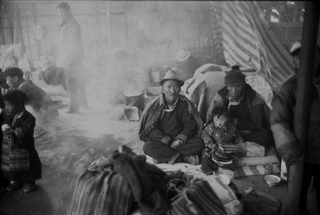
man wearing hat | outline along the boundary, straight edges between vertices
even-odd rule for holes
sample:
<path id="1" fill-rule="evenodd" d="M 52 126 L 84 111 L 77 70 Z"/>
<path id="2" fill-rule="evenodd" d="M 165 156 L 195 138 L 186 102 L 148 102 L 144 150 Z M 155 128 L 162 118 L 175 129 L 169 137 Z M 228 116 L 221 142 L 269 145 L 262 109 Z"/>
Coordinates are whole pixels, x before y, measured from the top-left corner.
<path id="1" fill-rule="evenodd" d="M 197 69 L 201 66 L 199 62 L 192 56 L 191 55 L 189 51 L 183 50 L 179 50 L 177 53 L 176 59 L 177 71 L 179 78 L 184 81 L 188 79 L 193 77 L 194 74 L 196 69 Z"/>
<path id="2" fill-rule="evenodd" d="M 222 106 L 228 109 L 230 118 L 236 126 L 244 140 L 257 143 L 267 148 L 269 146 L 273 144 L 273 139 L 270 127 L 269 119 L 270 113 L 270 109 L 262 98 L 250 85 L 245 83 L 245 76 L 240 70 L 238 65 L 236 65 L 226 74 L 225 81 L 226 86 L 219 90 L 214 96 L 207 112 L 206 124 L 209 124 L 212 120 L 212 110 L 218 106 Z"/>
<path id="3" fill-rule="evenodd" d="M 290 166 L 296 161 L 304 157 L 304 171 L 302 184 L 299 210 L 299 214 L 310 214 L 307 209 L 307 195 L 311 180 L 313 176 L 313 186 L 316 190 L 319 212 L 320 200 L 320 121 L 320 58 L 320 47 L 317 45 L 315 56 L 315 60 L 313 72 L 312 90 L 311 95 L 310 118 L 308 128 L 307 141 L 305 155 L 295 137 L 293 130 L 295 101 L 296 101 L 297 83 L 300 63 L 301 39 L 293 44 L 289 52 L 292 58 L 295 69 L 295 74 L 284 82 L 280 89 L 277 93 L 272 102 L 272 109 L 270 118 L 271 126 L 277 150 L 288 168 Z"/>
<path id="4" fill-rule="evenodd" d="M 141 117 L 139 135 L 140 139 L 145 142 L 143 149 L 145 154 L 151 156 L 158 163 L 167 163 L 172 164 L 177 161 L 190 163 L 195 165 L 199 165 L 199 156 L 204 148 L 203 142 L 200 136 L 203 126 L 203 122 L 199 114 L 192 103 L 184 96 L 179 94 L 184 81 L 179 79 L 175 71 L 169 70 L 160 82 L 162 89 L 162 93 L 148 104 L 144 110 Z"/>

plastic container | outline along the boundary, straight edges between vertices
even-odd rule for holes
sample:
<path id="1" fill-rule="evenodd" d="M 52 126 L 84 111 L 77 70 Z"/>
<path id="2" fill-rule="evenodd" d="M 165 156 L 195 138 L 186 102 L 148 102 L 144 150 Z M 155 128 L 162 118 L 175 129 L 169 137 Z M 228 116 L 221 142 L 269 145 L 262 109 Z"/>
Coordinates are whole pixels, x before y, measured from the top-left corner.
<path id="1" fill-rule="evenodd" d="M 241 203 L 243 207 L 244 212 L 249 213 L 253 215 L 280 215 L 281 213 L 281 201 L 278 200 L 269 195 L 259 191 L 255 190 L 251 187 L 245 189 L 245 192 L 241 199 Z"/>

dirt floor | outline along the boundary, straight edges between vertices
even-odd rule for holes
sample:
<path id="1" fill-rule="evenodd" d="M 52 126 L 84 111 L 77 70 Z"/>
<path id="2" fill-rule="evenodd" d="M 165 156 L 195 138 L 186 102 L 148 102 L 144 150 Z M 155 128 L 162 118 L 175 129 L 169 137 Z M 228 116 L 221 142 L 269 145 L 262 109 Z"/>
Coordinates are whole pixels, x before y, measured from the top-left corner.
<path id="1" fill-rule="evenodd" d="M 59 110 L 60 114 L 59 118 L 44 127 L 47 132 L 36 138 L 36 148 L 40 156 L 42 162 L 43 178 L 37 181 L 37 190 L 27 194 L 21 190 L 0 193 L 0 215 L 58 215 L 65 214 L 73 192 L 74 187 L 74 183 L 82 169 L 88 167 L 92 161 L 104 155 L 108 155 L 118 148 L 119 144 L 125 144 L 129 146 L 137 153 L 141 154 L 143 144 L 138 138 L 138 121 L 119 120 L 119 116 L 123 113 L 124 106 L 120 104 L 115 106 L 105 106 L 95 98 L 89 96 L 90 109 L 82 109 L 80 114 L 71 115 L 66 113 L 67 109 L 65 106 Z M 245 188 L 251 186 L 255 189 L 265 192 L 281 200 L 283 204 L 282 211 L 284 215 L 286 199 L 286 184 L 284 181 L 275 187 L 269 187 L 264 181 L 262 176 L 252 176 L 235 179 L 235 183 L 238 187 L 239 191 L 243 192 Z M 318 214 L 312 202 L 310 203 L 310 207 L 313 214 Z M 314 190 L 310 190 L 310 199 L 314 199 Z M 63 104 L 68 103 L 68 99 L 64 97 Z"/>

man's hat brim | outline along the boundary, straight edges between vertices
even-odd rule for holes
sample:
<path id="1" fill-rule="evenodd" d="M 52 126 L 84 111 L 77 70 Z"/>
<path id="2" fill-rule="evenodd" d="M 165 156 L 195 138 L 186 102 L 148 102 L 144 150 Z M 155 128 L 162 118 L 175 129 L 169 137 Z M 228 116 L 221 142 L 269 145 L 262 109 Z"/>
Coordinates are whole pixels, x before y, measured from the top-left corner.
<path id="1" fill-rule="evenodd" d="M 164 79 L 162 80 L 158 83 L 162 86 L 164 82 L 168 80 L 172 80 L 176 81 L 181 85 L 179 86 L 183 86 L 184 85 L 184 81 L 176 79 Z"/>

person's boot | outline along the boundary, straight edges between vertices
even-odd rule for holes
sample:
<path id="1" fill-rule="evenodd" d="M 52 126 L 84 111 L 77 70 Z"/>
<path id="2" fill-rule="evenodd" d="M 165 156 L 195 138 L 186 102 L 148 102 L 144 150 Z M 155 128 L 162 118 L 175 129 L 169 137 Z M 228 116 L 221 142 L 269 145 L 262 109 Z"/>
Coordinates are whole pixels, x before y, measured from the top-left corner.
<path id="1" fill-rule="evenodd" d="M 173 155 L 168 161 L 167 163 L 172 165 L 174 163 L 177 161 L 181 154 L 180 154 L 177 150 Z"/>
<path id="2" fill-rule="evenodd" d="M 13 191 L 19 189 L 23 187 L 23 183 L 15 181 L 10 181 L 10 184 L 6 187 L 7 191 Z"/>
<path id="3" fill-rule="evenodd" d="M 212 175 L 213 173 L 213 172 L 217 171 L 218 167 L 218 165 L 210 158 L 203 156 L 202 159 L 201 168 L 200 168 L 203 173 L 207 175 Z"/>

